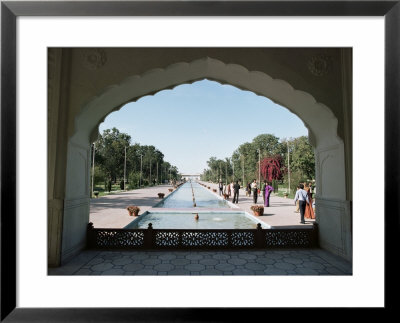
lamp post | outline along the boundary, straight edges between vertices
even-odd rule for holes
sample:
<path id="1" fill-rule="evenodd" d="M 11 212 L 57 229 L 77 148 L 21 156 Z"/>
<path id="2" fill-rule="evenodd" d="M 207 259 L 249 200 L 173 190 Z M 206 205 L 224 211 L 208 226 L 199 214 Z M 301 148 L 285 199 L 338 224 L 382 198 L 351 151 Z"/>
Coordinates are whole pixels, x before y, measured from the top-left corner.
<path id="1" fill-rule="evenodd" d="M 244 155 L 242 155 L 242 169 L 243 181 L 243 185 L 242 183 L 243 187 L 245 185 L 245 181 L 244 166 Z"/>
<path id="2" fill-rule="evenodd" d="M 232 164 L 233 172 L 232 179 L 234 182 L 235 177 L 234 172 L 234 162 L 232 157 Z"/>
<path id="3" fill-rule="evenodd" d="M 151 185 L 151 157 L 150 159 L 149 166 L 150 170 L 149 177 L 149 185 Z"/>
<path id="4" fill-rule="evenodd" d="M 290 155 L 289 148 L 289 140 L 287 140 L 287 144 L 288 158 L 288 195 L 290 192 L 290 157 L 289 153 Z"/>
<path id="5" fill-rule="evenodd" d="M 228 161 L 227 159 L 226 168 L 226 175 L 225 173 L 226 184 L 227 186 L 227 175 L 228 177 L 227 170 Z"/>
<path id="6" fill-rule="evenodd" d="M 124 183 L 123 188 L 125 192 L 126 190 L 126 146 L 124 147 L 125 149 L 123 150 L 125 150 L 124 165 Z"/>
<path id="7" fill-rule="evenodd" d="M 93 143 L 93 155 L 92 170 L 92 191 L 91 189 L 92 196 L 93 198 L 94 190 L 94 171 L 95 155 L 95 143 Z"/>
<path id="8" fill-rule="evenodd" d="M 142 156 L 144 155 L 140 155 L 141 159 L 140 168 L 140 184 L 139 182 L 141 188 L 142 184 Z"/>
<path id="9" fill-rule="evenodd" d="M 261 177 L 260 162 L 260 153 L 261 153 L 260 149 L 258 149 L 259 157 L 259 184 L 261 189 Z"/>
<path id="10" fill-rule="evenodd" d="M 156 181 L 158 185 L 158 161 L 157 163 L 157 167 L 156 176 Z"/>

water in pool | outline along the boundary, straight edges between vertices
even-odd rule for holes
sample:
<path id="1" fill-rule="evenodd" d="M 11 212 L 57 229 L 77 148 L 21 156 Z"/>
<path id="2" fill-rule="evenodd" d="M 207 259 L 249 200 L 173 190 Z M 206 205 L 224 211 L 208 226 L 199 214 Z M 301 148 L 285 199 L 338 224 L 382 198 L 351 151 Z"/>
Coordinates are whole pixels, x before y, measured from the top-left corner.
<path id="1" fill-rule="evenodd" d="M 126 228 L 129 229 L 143 228 L 144 229 L 148 228 L 148 224 L 151 223 L 154 229 L 255 229 L 257 226 L 257 222 L 246 216 L 243 212 L 231 213 L 224 212 L 224 213 L 207 212 L 203 213 L 197 213 L 199 217 L 196 221 L 196 212 L 190 213 L 159 213 L 154 213 L 149 213 L 139 217 L 136 221 L 131 222 Z"/>
<path id="2" fill-rule="evenodd" d="M 194 182 L 187 182 L 181 186 L 174 192 L 163 201 L 155 207 L 164 208 L 193 208 L 192 186 L 194 194 L 196 206 L 198 208 L 230 208 L 226 201 L 218 198 L 211 192 L 202 186 L 198 183 Z"/>

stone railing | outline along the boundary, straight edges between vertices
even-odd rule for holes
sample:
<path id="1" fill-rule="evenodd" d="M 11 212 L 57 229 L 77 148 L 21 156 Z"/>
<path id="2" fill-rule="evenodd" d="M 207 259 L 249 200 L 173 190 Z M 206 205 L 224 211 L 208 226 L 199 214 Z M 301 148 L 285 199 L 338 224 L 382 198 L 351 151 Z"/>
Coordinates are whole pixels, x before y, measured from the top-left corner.
<path id="1" fill-rule="evenodd" d="M 262 229 L 260 224 L 257 225 L 257 229 L 206 229 L 202 230 L 190 229 L 153 229 L 150 222 L 148 229 L 111 229 L 93 228 L 93 224 L 89 222 L 87 233 L 87 244 L 88 248 L 96 249 L 100 248 L 109 249 L 225 249 L 248 248 L 310 248 L 318 246 L 318 228 L 316 223 L 310 228 L 286 229 Z"/>

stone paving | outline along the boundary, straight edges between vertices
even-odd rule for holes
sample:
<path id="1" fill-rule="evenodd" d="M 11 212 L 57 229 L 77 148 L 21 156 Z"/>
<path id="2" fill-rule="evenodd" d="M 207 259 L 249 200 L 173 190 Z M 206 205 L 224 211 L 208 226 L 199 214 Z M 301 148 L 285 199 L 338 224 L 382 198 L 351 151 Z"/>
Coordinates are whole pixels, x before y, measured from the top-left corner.
<path id="1" fill-rule="evenodd" d="M 352 275 L 352 265 L 341 258 L 321 249 L 285 249 L 269 250 L 195 251 L 108 251 L 85 250 L 68 262 L 60 267 L 48 269 L 48 275 Z M 140 206 L 140 215 L 150 209 L 161 200 L 156 195 L 161 192 L 168 196 L 170 185 L 161 185 L 154 187 L 141 189 L 115 194 L 91 200 L 90 221 L 98 228 L 122 228 L 133 220 L 126 210 L 126 206 L 132 204 Z M 294 212 L 295 208 L 293 201 L 276 196 L 270 196 L 271 207 L 265 209 L 264 215 L 258 218 L 274 227 L 288 227 L 311 226 L 314 220 L 308 220 L 306 225 L 299 225 L 299 214 Z M 237 206 L 242 210 L 252 214 L 250 208 L 253 203 L 252 197 L 247 197 L 241 189 Z M 207 184 L 212 188 L 216 188 L 217 184 Z M 262 204 L 262 197 L 259 197 L 258 204 Z"/>
<path id="2" fill-rule="evenodd" d="M 123 228 L 135 218 L 128 214 L 126 207 L 130 205 L 135 205 L 140 207 L 139 215 L 145 212 L 161 201 L 162 200 L 158 197 L 158 193 L 164 193 L 166 198 L 170 194 L 169 189 L 173 187 L 170 185 L 157 185 L 159 186 L 150 187 L 112 194 L 98 198 L 91 199 L 90 204 L 90 216 L 89 221 L 92 222 L 95 228 Z"/>
<path id="3" fill-rule="evenodd" d="M 49 275 L 184 275 L 309 275 L 352 275 L 351 264 L 338 257 L 320 249 L 303 249 L 281 250 L 223 251 L 91 251 L 85 251 L 64 266 L 49 269 Z"/>

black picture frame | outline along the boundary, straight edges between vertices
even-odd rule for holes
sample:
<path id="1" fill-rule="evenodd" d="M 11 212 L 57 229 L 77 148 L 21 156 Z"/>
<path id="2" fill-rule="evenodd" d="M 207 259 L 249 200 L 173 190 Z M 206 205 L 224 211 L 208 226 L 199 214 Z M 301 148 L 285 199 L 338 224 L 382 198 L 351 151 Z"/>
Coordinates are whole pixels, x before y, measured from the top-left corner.
<path id="1" fill-rule="evenodd" d="M 380 1 L 88 1 L 59 2 L 55 1 L 1 1 L 1 8 L 1 241 L 1 321 L 12 322 L 124 322 L 133 321 L 138 322 L 149 321 L 153 322 L 224 321 L 235 322 L 240 316 L 238 312 L 252 316 L 265 314 L 265 309 L 225 308 L 140 308 L 16 308 L 16 275 L 16 133 L 16 20 L 18 16 L 384 16 L 385 20 L 385 182 L 385 309 L 389 310 L 395 306 L 389 296 L 389 288 L 398 286 L 398 275 L 393 274 L 395 269 L 391 265 L 398 254 L 397 243 L 390 243 L 391 236 L 399 236 L 399 216 L 400 148 L 399 144 L 400 102 L 400 0 L 390 1 Z M 383 219 L 377 215 L 377 221 Z"/>

